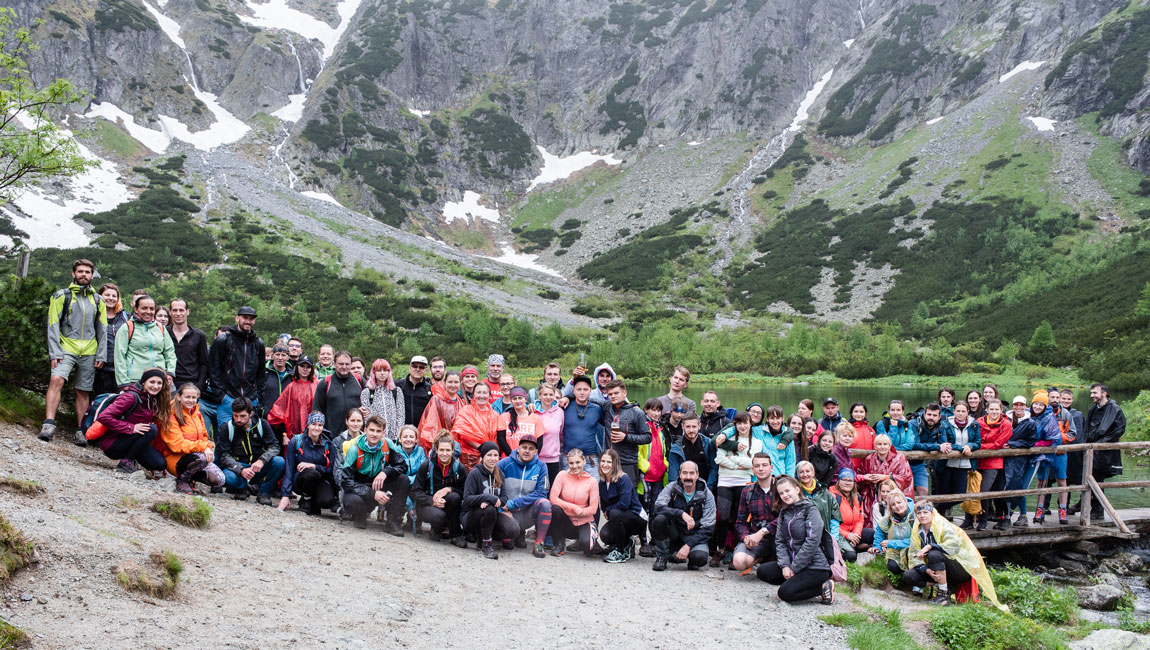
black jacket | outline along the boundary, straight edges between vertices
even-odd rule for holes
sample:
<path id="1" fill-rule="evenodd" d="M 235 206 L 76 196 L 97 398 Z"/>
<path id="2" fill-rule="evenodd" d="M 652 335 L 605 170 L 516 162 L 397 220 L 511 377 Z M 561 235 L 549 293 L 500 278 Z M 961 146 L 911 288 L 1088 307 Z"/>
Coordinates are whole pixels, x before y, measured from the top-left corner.
<path id="1" fill-rule="evenodd" d="M 270 412 L 272 406 L 278 398 L 286 386 L 291 383 L 293 368 L 289 365 L 285 365 L 285 369 L 282 373 L 275 370 L 270 361 L 269 361 L 266 368 L 265 379 L 261 393 L 260 402 L 262 409 L 265 413 Z"/>
<path id="2" fill-rule="evenodd" d="M 468 472 L 459 461 L 453 458 L 446 476 L 439 465 L 438 460 L 433 453 L 429 461 L 423 464 L 415 477 L 412 488 L 411 497 L 418 506 L 431 506 L 434 494 L 442 488 L 447 487 L 462 497 L 464 492 Z"/>
<path id="3" fill-rule="evenodd" d="M 237 326 L 233 326 L 214 340 L 209 351 L 209 376 L 213 389 L 219 393 L 221 397 L 225 394 L 234 398 L 242 396 L 255 401 L 259 400 L 265 379 L 266 371 L 266 351 L 263 341 L 252 331 L 244 334 Z M 266 408 L 271 405 L 260 405 Z"/>
<path id="4" fill-rule="evenodd" d="M 1085 443 L 1104 443 L 1119 442 L 1125 432 L 1126 419 L 1123 411 L 1113 399 L 1108 399 L 1104 406 L 1092 405 L 1085 417 L 1086 431 Z M 1105 479 L 1122 473 L 1121 450 L 1095 451 L 1094 457 L 1093 476 L 1097 479 Z"/>
<path id="5" fill-rule="evenodd" d="M 479 508 L 481 503 L 488 503 L 488 507 L 494 507 L 497 500 L 502 502 L 504 509 L 508 500 L 505 483 L 498 488 L 494 486 L 493 475 L 480 463 L 469 472 L 465 481 L 461 511 L 461 521 L 465 527 L 470 512 Z"/>
<path id="6" fill-rule="evenodd" d="M 652 443 L 652 433 L 647 421 L 646 413 L 634 402 L 628 402 L 617 408 L 608 403 L 604 410 L 604 424 L 606 431 L 604 437 L 606 448 L 614 448 L 619 455 L 620 463 L 627 465 L 633 465 L 638 463 L 638 446 Z M 624 440 L 618 443 L 613 443 L 610 437 L 612 424 L 617 422 L 625 436 Z"/>
<path id="7" fill-rule="evenodd" d="M 319 411 L 324 413 L 328 427 L 335 436 L 346 430 L 345 420 L 348 411 L 353 408 L 359 408 L 361 404 L 360 396 L 364 386 L 363 380 L 353 373 L 349 373 L 342 378 L 335 374 L 330 375 L 317 383 L 313 401 L 313 411 Z"/>
<path id="8" fill-rule="evenodd" d="M 675 525 L 683 529 L 683 543 L 690 546 L 707 543 L 714 532 L 717 514 L 715 501 L 711 492 L 702 481 L 696 482 L 696 489 L 690 501 L 686 500 L 681 480 L 663 488 L 656 500 L 653 516 L 663 515 Z M 695 521 L 695 527 L 688 531 L 681 517 L 684 512 L 690 515 Z"/>
<path id="9" fill-rule="evenodd" d="M 265 464 L 280 454 L 280 446 L 277 436 L 270 425 L 266 420 L 254 418 L 249 422 L 249 426 L 245 431 L 235 426 L 231 420 L 218 430 L 215 451 L 215 456 L 219 459 L 217 463 L 222 469 L 228 469 L 238 473 L 246 465 L 254 464 L 256 460 L 262 460 Z"/>
<path id="10" fill-rule="evenodd" d="M 421 420 L 424 411 L 432 396 L 431 388 L 433 383 L 426 376 L 419 384 L 411 384 L 410 375 L 398 382 L 405 401 L 404 409 L 405 423 L 418 426 Z"/>
<path id="11" fill-rule="evenodd" d="M 171 326 L 168 326 L 168 332 L 173 342 L 176 358 L 175 380 L 177 389 L 185 383 L 193 383 L 203 392 L 209 369 L 208 344 L 206 336 L 202 330 L 193 327 L 178 341 Z"/>
<path id="12" fill-rule="evenodd" d="M 710 414 L 700 411 L 699 416 L 701 428 L 700 433 L 713 440 L 715 436 L 731 423 L 730 417 L 728 418 L 724 409 L 721 408 Z"/>

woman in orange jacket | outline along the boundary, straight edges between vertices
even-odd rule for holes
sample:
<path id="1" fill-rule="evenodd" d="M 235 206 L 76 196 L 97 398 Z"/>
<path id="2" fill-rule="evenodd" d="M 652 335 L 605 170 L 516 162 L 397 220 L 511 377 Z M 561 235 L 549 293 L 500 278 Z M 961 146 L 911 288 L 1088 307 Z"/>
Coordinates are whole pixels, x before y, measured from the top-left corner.
<path id="1" fill-rule="evenodd" d="M 461 451 L 459 460 L 469 472 L 479 463 L 481 456 L 479 449 L 486 442 L 495 443 L 499 416 L 490 406 L 490 391 L 485 382 L 478 382 L 475 387 L 471 402 L 460 409 L 456 416 L 451 432 Z"/>
<path id="2" fill-rule="evenodd" d="M 857 557 L 857 553 L 867 550 L 873 542 L 874 532 L 872 528 L 866 526 L 868 517 L 867 508 L 859 494 L 855 473 L 850 468 L 842 468 L 839 473 L 836 484 L 829 489 L 838 504 L 841 518 L 839 532 L 841 537 L 840 548 L 846 561 L 854 561 Z"/>
<path id="3" fill-rule="evenodd" d="M 225 480 L 223 472 L 214 463 L 214 442 L 206 429 L 199 405 L 200 390 L 193 383 L 185 383 L 178 390 L 177 403 L 173 409 L 168 423 L 161 428 L 161 439 L 168 472 L 176 477 L 176 492 L 187 494 L 194 492 L 193 483 L 197 481 L 216 487 L 223 487 Z"/>

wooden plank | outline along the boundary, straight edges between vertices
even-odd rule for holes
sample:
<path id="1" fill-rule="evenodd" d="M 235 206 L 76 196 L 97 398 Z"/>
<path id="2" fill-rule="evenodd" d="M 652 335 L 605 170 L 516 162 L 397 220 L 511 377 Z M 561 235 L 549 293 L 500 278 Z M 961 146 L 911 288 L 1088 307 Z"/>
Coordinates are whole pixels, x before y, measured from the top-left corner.
<path id="1" fill-rule="evenodd" d="M 1084 489 L 1080 498 L 1080 527 L 1088 527 L 1091 514 L 1091 490 Z M 1093 468 L 1093 449 L 1089 448 L 1084 452 L 1083 463 L 1083 477 L 1091 477 Z"/>
<path id="2" fill-rule="evenodd" d="M 1120 517 L 1098 485 L 1095 479 L 1087 474 L 1086 481 L 1104 509 L 1111 517 L 1119 530 L 1125 533 L 1130 533 L 1130 530 Z"/>
<path id="3" fill-rule="evenodd" d="M 1126 481 L 1108 482 L 1100 483 L 1099 487 L 1104 491 L 1108 489 L 1133 488 L 1146 487 L 1150 487 L 1150 480 L 1138 480 L 1136 481 Z"/>
<path id="4" fill-rule="evenodd" d="M 1081 485 L 1073 486 L 1058 486 L 1043 488 L 1008 490 L 989 492 L 953 494 L 938 494 L 926 496 L 916 496 L 914 499 L 916 503 L 923 502 L 931 502 L 929 503 L 974 500 L 983 500 L 1005 498 L 1015 498 L 1024 496 L 1067 493 L 1086 490 L 1086 486 Z"/>
<path id="5" fill-rule="evenodd" d="M 1090 450 L 1121 450 L 1150 449 L 1150 441 L 1140 441 L 1138 442 L 1101 443 L 1079 443 L 1049 447 L 1036 447 L 1017 449 L 1007 448 L 995 450 L 977 450 L 966 456 L 957 451 L 947 454 L 931 451 L 899 451 L 909 460 L 948 459 L 959 459 L 1024 456 L 1048 454 L 1064 454 Z M 852 458 L 860 458 L 871 454 L 874 450 L 849 449 Z"/>

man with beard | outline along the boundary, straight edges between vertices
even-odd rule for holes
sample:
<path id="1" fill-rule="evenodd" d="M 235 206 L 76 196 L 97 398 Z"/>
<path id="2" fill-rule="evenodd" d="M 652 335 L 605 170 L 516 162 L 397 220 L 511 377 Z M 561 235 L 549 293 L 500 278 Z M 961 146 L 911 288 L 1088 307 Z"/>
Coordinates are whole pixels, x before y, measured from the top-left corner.
<path id="1" fill-rule="evenodd" d="M 431 382 L 442 386 L 447 372 L 444 357 L 436 356 L 430 360 L 429 369 Z"/>
<path id="2" fill-rule="evenodd" d="M 262 340 L 255 334 L 254 325 L 258 315 L 251 306 L 243 306 L 236 311 L 236 325 L 229 327 L 226 332 L 215 339 L 209 351 L 209 376 L 212 387 L 221 395 L 216 414 L 217 427 L 222 427 L 232 419 L 232 404 L 235 399 L 244 397 L 252 401 L 254 410 L 260 408 L 259 400 L 266 376 L 266 349 Z"/>
<path id="3" fill-rule="evenodd" d="M 1090 387 L 1090 396 L 1093 404 L 1085 416 L 1085 443 L 1110 443 L 1119 442 L 1126 430 L 1126 419 L 1123 411 L 1115 401 L 1110 399 L 1107 385 L 1096 383 Z M 1094 451 L 1093 477 L 1098 483 L 1102 483 L 1108 478 L 1121 474 L 1123 470 L 1120 450 Z M 1091 520 L 1102 520 L 1103 513 L 1101 507 L 1091 510 Z"/>
<path id="4" fill-rule="evenodd" d="M 715 501 L 706 484 L 698 480 L 698 468 L 693 462 L 687 461 L 680 468 L 678 481 L 668 486 L 661 493 L 655 504 L 650 527 L 656 558 L 652 567 L 653 571 L 666 571 L 668 559 L 678 563 L 687 562 L 688 570 L 696 570 L 705 565 L 708 559 L 708 541 L 712 536 L 716 518 Z"/>
<path id="5" fill-rule="evenodd" d="M 351 365 L 352 354 L 344 349 L 333 354 L 334 364 L 334 373 L 317 382 L 311 411 L 323 412 L 333 436 L 339 435 L 347 429 L 346 418 L 348 411 L 361 407 L 361 394 L 365 385 L 363 380 L 352 372 Z"/>
<path id="6" fill-rule="evenodd" d="M 76 259 L 72 266 L 72 284 L 54 293 L 49 302 L 47 330 L 48 345 L 51 368 L 51 377 L 46 396 L 46 416 L 39 434 L 40 440 L 49 441 L 53 438 L 56 427 L 55 417 L 64 384 L 75 367 L 77 374 L 75 385 L 75 404 L 78 421 L 82 419 L 88 407 L 97 369 L 102 367 L 108 355 L 106 302 L 90 287 L 95 271 L 93 263 L 86 259 Z"/>
<path id="7" fill-rule="evenodd" d="M 502 390 L 500 386 L 500 381 L 503 375 L 505 362 L 503 355 L 495 354 L 491 354 L 488 359 L 487 364 L 487 375 L 484 380 L 488 385 L 491 392 L 491 401 L 493 404 L 501 400 L 503 396 Z"/>

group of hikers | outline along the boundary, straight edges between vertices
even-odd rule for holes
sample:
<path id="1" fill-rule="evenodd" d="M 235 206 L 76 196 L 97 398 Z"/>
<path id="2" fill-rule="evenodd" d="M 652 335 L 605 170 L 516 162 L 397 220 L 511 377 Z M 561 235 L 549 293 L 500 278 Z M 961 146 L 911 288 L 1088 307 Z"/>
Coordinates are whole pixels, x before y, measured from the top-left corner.
<path id="1" fill-rule="evenodd" d="M 725 408 L 714 390 L 703 393 L 698 403 L 684 395 L 691 373 L 676 365 L 665 394 L 637 404 L 608 362 L 589 372 L 580 364 L 565 381 L 558 363 L 547 364 L 542 380 L 526 389 L 506 370 L 504 356 L 491 354 L 483 370 L 471 364 L 452 371 L 441 357 L 412 356 L 406 377 L 397 379 L 387 359 L 365 361 L 324 344 L 312 360 L 297 337 L 281 334 L 269 349 L 255 332 L 256 310 L 246 305 L 212 339 L 188 324 L 189 306 L 181 299 L 160 307 L 143 291 L 131 295 L 127 312 L 115 284 L 91 287 L 95 266 L 83 258 L 73 263 L 73 283 L 50 298 L 47 341 L 52 368 L 41 440 L 53 440 L 63 385 L 75 371 L 77 445 L 96 445 L 126 473 L 145 470 L 151 479 L 171 474 L 180 493 L 196 493 L 196 484 L 284 510 L 294 507 L 315 516 L 328 510 L 364 529 L 373 511 L 387 533 L 402 537 L 405 530 L 464 548 L 473 543 L 487 558 L 498 559 L 498 549 L 530 548 L 536 558 L 578 551 L 614 564 L 651 556 L 655 572 L 680 563 L 691 569 L 726 565 L 778 586 L 781 600 L 834 602 L 834 585 L 861 553 L 877 554 L 903 582 L 941 604 L 984 596 L 998 604 L 983 560 L 964 530 L 1028 526 L 1026 497 L 996 498 L 995 492 L 1082 481 L 1081 457 L 1052 449 L 1068 442 L 1116 442 L 1126 429 L 1123 412 L 1100 383 L 1089 389 L 1093 405 L 1086 415 L 1072 408 L 1073 392 L 1051 388 L 1004 403 L 993 384 L 959 397 L 950 387 L 914 413 L 896 399 L 872 422 L 866 404 L 852 403 L 844 415 L 835 397 L 824 398 L 818 418 L 813 400 L 803 398 L 788 416 L 781 406 L 752 403 L 741 411 Z M 1062 492 L 1053 506 L 1048 495 L 1037 499 L 1033 521 L 1041 524 L 1049 511 L 1064 525 L 1073 509 Z M 1092 474 L 1099 482 L 1122 471 L 1118 452 L 1095 452 Z M 1049 446 L 1051 454 L 972 458 L 973 451 Z M 962 502 L 963 520 L 952 523 L 951 510 L 960 503 L 915 498 L 970 492 L 986 496 Z M 908 460 L 907 451 L 941 452 L 945 457 Z"/>

